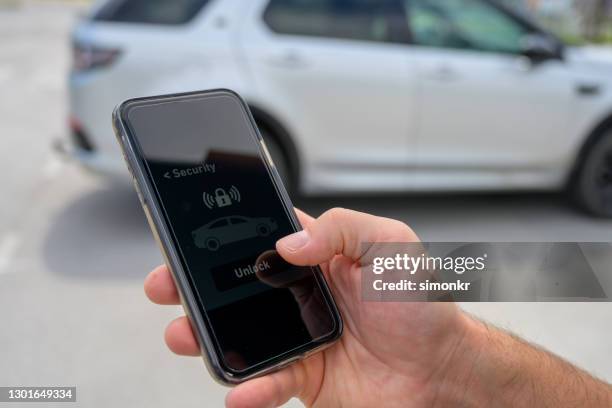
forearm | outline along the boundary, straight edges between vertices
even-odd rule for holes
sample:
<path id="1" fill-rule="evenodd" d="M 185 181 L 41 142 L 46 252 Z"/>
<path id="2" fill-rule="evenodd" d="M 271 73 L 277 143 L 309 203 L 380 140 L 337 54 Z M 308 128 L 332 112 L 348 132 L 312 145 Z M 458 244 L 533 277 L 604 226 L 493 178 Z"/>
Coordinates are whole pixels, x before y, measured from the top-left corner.
<path id="1" fill-rule="evenodd" d="M 441 374 L 436 390 L 434 406 L 539 407 L 605 407 L 612 406 L 612 387 L 546 351 L 529 344 L 502 331 L 466 316 L 465 321 L 466 329 L 448 363 L 446 372 Z"/>

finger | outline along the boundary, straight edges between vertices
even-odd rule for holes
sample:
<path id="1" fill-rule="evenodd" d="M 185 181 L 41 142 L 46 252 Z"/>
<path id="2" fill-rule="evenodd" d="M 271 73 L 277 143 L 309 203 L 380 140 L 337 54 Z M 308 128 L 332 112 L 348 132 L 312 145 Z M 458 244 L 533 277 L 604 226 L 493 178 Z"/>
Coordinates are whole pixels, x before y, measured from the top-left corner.
<path id="1" fill-rule="evenodd" d="M 300 365 L 296 364 L 288 367 L 281 371 L 248 381 L 239 385 L 230 391 L 226 398 L 226 408 L 269 408 L 281 406 L 291 398 L 299 395 L 305 382 L 304 376 L 304 372 Z"/>
<path id="2" fill-rule="evenodd" d="M 185 315 L 170 322 L 165 331 L 165 341 L 170 350 L 179 355 L 194 356 L 200 355 L 200 349 L 192 330 L 189 320 Z"/>
<path id="3" fill-rule="evenodd" d="M 145 293 L 152 302 L 164 305 L 179 304 L 179 296 L 170 272 L 166 265 L 160 265 L 153 270 L 146 278 L 144 284 Z"/>
<path id="4" fill-rule="evenodd" d="M 363 243 L 378 242 L 418 242 L 418 237 L 407 225 L 399 221 L 344 209 L 333 209 L 326 212 L 306 226 L 304 230 L 288 236 L 277 242 L 277 249 L 281 256 L 289 262 L 298 265 L 315 265 L 331 260 L 333 256 L 341 254 L 355 261 L 359 260 L 365 251 Z"/>

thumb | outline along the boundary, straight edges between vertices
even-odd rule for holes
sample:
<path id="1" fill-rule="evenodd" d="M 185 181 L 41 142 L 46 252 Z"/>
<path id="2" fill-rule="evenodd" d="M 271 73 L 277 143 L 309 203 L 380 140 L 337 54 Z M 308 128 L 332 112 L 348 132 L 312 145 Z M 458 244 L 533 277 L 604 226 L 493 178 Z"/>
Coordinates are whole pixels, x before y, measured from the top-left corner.
<path id="1" fill-rule="evenodd" d="M 327 211 L 318 218 L 310 222 L 305 229 L 281 239 L 276 244 L 277 250 L 282 257 L 289 262 L 296 265 L 315 265 L 329 261 L 336 255 L 343 255 L 356 262 L 363 256 L 367 248 L 364 244 L 376 242 L 418 242 L 418 237 L 407 225 L 399 221 L 345 209 L 336 208 Z"/>

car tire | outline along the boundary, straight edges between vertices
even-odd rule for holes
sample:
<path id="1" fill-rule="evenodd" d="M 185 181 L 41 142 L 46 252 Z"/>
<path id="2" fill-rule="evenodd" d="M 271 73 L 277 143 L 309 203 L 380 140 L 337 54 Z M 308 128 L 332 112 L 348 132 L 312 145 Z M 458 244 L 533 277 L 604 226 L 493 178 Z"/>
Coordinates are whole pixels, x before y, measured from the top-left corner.
<path id="1" fill-rule="evenodd" d="M 273 135 L 264 129 L 261 129 L 261 133 L 268 151 L 280 176 L 287 191 L 293 192 L 295 187 L 290 164 L 289 159 L 282 146 Z"/>
<path id="2" fill-rule="evenodd" d="M 256 227 L 256 231 L 258 236 L 262 237 L 266 237 L 271 234 L 271 229 L 268 225 L 264 224 L 258 224 Z"/>
<path id="3" fill-rule="evenodd" d="M 205 244 L 206 248 L 210 251 L 217 251 L 219 248 L 220 247 L 220 243 L 218 239 L 214 238 L 207 238 L 205 242 Z"/>
<path id="4" fill-rule="evenodd" d="M 574 199 L 580 207 L 591 214 L 601 217 L 612 218 L 612 127 L 603 132 L 590 146 L 584 154 L 572 184 L 572 193 Z"/>

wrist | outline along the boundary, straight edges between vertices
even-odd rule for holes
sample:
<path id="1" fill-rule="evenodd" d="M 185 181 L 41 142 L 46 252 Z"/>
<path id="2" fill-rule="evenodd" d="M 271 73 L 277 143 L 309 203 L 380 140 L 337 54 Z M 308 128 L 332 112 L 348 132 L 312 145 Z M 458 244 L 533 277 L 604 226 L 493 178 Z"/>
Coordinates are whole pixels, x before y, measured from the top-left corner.
<path id="1" fill-rule="evenodd" d="M 505 397 L 518 395 L 522 385 L 519 364 L 508 351 L 512 348 L 512 338 L 462 312 L 456 329 L 457 333 L 453 348 L 432 384 L 432 406 L 444 407 L 449 406 L 483 406 L 498 405 L 495 401 L 500 402 L 499 394 L 503 388 Z"/>
<path id="2" fill-rule="evenodd" d="M 495 406 L 499 407 L 530 406 L 609 406 L 612 401 L 612 388 L 559 358 L 537 347 L 526 343 L 502 331 L 470 317 L 466 314 L 462 314 L 461 329 L 455 347 L 433 383 L 430 406 L 438 407 L 455 406 Z"/>

